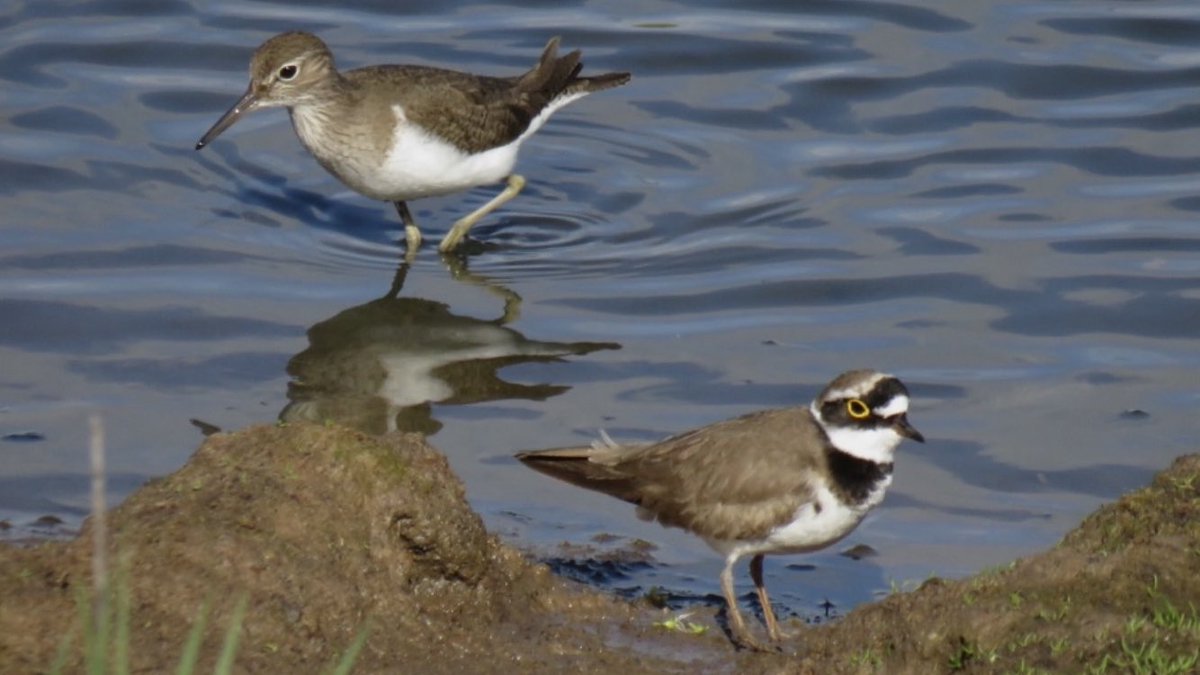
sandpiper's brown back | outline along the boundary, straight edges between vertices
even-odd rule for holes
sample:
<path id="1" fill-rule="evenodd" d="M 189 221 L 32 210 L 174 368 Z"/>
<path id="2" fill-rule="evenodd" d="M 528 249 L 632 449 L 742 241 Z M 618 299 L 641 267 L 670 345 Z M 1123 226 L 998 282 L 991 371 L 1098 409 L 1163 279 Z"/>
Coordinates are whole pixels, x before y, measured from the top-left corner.
<path id="1" fill-rule="evenodd" d="M 557 53 L 559 40 L 556 36 L 548 42 L 537 65 L 524 75 L 513 77 L 491 77 L 438 68 L 408 65 L 384 65 L 361 68 L 344 73 L 351 83 L 372 82 L 385 110 L 397 103 L 403 107 L 405 117 L 420 126 L 438 129 L 440 136 L 464 152 L 477 153 L 517 140 L 529 126 L 533 119 L 557 99 L 611 88 L 627 83 L 631 76 L 626 72 L 580 77 L 581 52 L 577 50 L 560 57 Z"/>

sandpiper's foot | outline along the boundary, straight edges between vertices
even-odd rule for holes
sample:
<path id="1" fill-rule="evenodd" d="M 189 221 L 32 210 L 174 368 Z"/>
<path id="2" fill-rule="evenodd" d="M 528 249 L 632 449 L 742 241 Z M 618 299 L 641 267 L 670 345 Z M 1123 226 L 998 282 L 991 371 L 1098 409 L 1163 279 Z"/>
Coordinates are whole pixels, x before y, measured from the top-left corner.
<path id="1" fill-rule="evenodd" d="M 411 212 L 404 201 L 395 201 L 393 204 L 405 228 L 406 252 L 405 260 L 411 262 L 422 241 L 422 237 L 419 229 Z"/>
<path id="2" fill-rule="evenodd" d="M 522 190 L 526 182 L 524 178 L 516 173 L 508 177 L 506 188 L 495 197 L 471 213 L 455 222 L 439 245 L 439 251 L 445 253 L 455 250 L 461 243 L 472 226 L 486 215 L 513 198 Z"/>
<path id="3" fill-rule="evenodd" d="M 419 248 L 422 242 L 422 236 L 419 229 L 414 225 L 405 225 L 405 236 L 407 251 L 408 255 L 413 255 Z"/>

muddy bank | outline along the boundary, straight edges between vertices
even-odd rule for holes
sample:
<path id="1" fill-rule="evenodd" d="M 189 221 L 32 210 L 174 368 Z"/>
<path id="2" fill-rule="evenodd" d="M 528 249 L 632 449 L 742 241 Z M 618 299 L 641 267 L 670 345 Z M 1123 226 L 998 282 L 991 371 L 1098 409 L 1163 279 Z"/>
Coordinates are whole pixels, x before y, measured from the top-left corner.
<path id="1" fill-rule="evenodd" d="M 928 580 L 917 592 L 896 595 L 853 612 L 835 626 L 809 631 L 804 665 L 816 671 L 910 673 L 951 672 L 1010 673 L 1059 672 L 1137 673 L 1200 673 L 1200 479 L 1200 455 L 1188 455 L 1155 477 L 1151 484 L 1097 510 L 1050 551 L 959 581 Z"/>
<path id="2" fill-rule="evenodd" d="M 227 619 L 239 596 L 249 600 L 237 662 L 239 672 L 320 672 L 369 624 L 372 630 L 355 672 L 922 672 L 1076 671 L 1108 662 L 1111 673 L 1129 670 L 1137 659 L 1159 658 L 1165 665 L 1200 650 L 1200 455 L 1181 459 L 1150 486 L 1098 511 L 1055 550 L 958 582 L 929 581 L 921 589 L 860 608 L 835 624 L 818 628 L 790 625 L 795 636 L 777 655 L 734 652 L 710 610 L 691 618 L 712 628 L 700 636 L 670 631 L 654 625 L 668 617 L 644 602 L 630 604 L 558 579 L 489 535 L 463 498 L 463 489 L 442 456 L 414 434 L 373 437 L 340 428 L 297 423 L 211 436 L 181 471 L 143 487 L 111 514 L 113 558 L 126 560 L 133 618 L 130 650 L 135 672 L 173 671 L 192 621 L 206 601 L 212 605 L 200 669 L 211 670 Z M 43 672 L 77 619 L 76 589 L 90 580 L 90 543 L 87 528 L 79 539 L 27 548 L 0 547 L 0 673 Z"/>

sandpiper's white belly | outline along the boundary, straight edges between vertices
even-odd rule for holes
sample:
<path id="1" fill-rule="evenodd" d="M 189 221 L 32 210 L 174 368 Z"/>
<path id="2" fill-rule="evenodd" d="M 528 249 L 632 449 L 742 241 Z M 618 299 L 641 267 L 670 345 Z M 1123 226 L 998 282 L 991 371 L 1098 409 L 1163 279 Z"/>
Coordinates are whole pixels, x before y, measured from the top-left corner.
<path id="1" fill-rule="evenodd" d="M 391 146 L 376 175 L 363 177 L 372 190 L 390 200 L 405 200 L 447 194 L 503 180 L 512 173 L 521 144 L 539 129 L 555 111 L 586 94 L 581 92 L 556 98 L 540 112 L 518 138 L 508 144 L 470 155 L 409 121 L 401 105 L 392 106 L 396 122 Z"/>
<path id="2" fill-rule="evenodd" d="M 413 123 L 399 104 L 391 106 L 396 120 L 390 144 L 380 161 L 378 150 L 363 141 L 346 134 L 321 108 L 314 106 L 296 106 L 291 109 L 294 126 L 302 142 L 324 167 L 353 189 L 372 198 L 388 201 L 403 201 L 458 192 L 477 186 L 500 182 L 513 173 L 520 145 L 541 127 L 556 110 L 583 96 L 587 92 L 576 92 L 554 100 L 539 113 L 520 136 L 507 144 L 473 154 L 464 151 Z"/>
<path id="3" fill-rule="evenodd" d="M 427 132 L 407 120 L 399 106 L 394 106 L 397 122 L 391 146 L 377 172 L 364 177 L 367 189 L 390 200 L 405 200 L 453 193 L 477 186 L 499 182 L 513 172 L 522 137 L 506 145 L 475 154 L 469 154 Z"/>
<path id="4" fill-rule="evenodd" d="M 365 140 L 347 133 L 330 118 L 328 111 L 317 106 L 295 106 L 290 109 L 295 129 L 302 142 L 324 167 L 353 189 L 372 198 L 388 201 L 401 201 L 448 194 L 501 181 L 513 173 L 520 145 L 539 129 L 555 111 L 587 93 L 576 92 L 554 100 L 539 113 L 520 136 L 507 144 L 473 154 L 464 151 L 413 123 L 400 105 L 391 106 L 396 120 L 390 144 L 380 160 L 378 148 Z"/>

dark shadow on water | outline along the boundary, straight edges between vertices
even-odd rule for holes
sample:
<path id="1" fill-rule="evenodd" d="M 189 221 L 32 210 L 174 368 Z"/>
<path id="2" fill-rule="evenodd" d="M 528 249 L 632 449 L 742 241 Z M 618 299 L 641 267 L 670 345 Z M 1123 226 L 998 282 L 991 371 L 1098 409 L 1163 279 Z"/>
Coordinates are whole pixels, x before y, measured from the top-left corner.
<path id="1" fill-rule="evenodd" d="M 1053 148 L 1011 146 L 973 149 L 960 149 L 922 154 L 918 157 L 893 160 L 873 160 L 869 162 L 850 162 L 817 167 L 810 171 L 811 175 L 840 180 L 882 180 L 904 178 L 932 166 L 959 165 L 1008 165 L 1026 162 L 1042 162 L 1067 166 L 1092 175 L 1112 177 L 1155 177 L 1189 175 L 1200 171 L 1200 158 L 1154 155 L 1121 147 Z"/>
<path id="2" fill-rule="evenodd" d="M 117 249 L 79 251 L 75 250 L 33 254 L 21 254 L 0 258 L 0 266 L 13 269 L 46 270 L 118 270 L 133 267 L 174 267 L 233 264 L 249 260 L 265 260 L 261 257 L 238 252 L 170 244 L 146 244 Z"/>
<path id="3" fill-rule="evenodd" d="M 886 227 L 879 229 L 879 234 L 892 238 L 900 245 L 900 252 L 910 255 L 971 255 L 980 253 L 980 249 L 973 245 L 936 236 L 917 228 L 907 227 Z"/>
<path id="4" fill-rule="evenodd" d="M 114 139 L 119 135 L 116 127 L 98 115 L 78 107 L 62 105 L 54 105 L 13 116 L 9 121 L 15 126 L 33 130 L 53 131 L 73 134 L 95 136 L 107 139 Z"/>
<path id="5" fill-rule="evenodd" d="M 623 560 L 595 558 L 551 557 L 540 560 L 545 564 L 557 575 L 586 585 L 603 587 L 626 599 L 633 600 L 645 594 L 648 590 L 637 584 L 630 585 L 633 578 L 655 568 L 651 562 L 644 560 Z M 682 606 L 681 602 L 674 606 Z"/>
<path id="6" fill-rule="evenodd" d="M 1036 286 L 1031 290 L 1000 287 L 981 277 L 959 273 L 893 275 L 886 284 L 872 278 L 811 278 L 749 283 L 688 294 L 676 292 L 633 299 L 617 296 L 552 299 L 545 302 L 626 317 L 687 315 L 736 307 L 749 310 L 771 307 L 838 307 L 916 298 L 934 298 L 999 308 L 1005 315 L 991 322 L 989 327 L 998 332 L 1032 336 L 1068 336 L 1095 332 L 1153 338 L 1189 338 L 1200 334 L 1200 300 L 1187 295 L 1196 287 L 1194 278 L 1162 278 L 1123 274 L 1095 274 L 1035 280 Z M 893 228 L 888 232 L 926 254 L 959 251 L 958 243 Z M 1082 291 L 1111 291 L 1132 296 L 1127 300 L 1103 304 L 1074 299 Z M 1145 248 L 1161 248 L 1162 242 L 1142 242 Z M 913 316 L 905 321 L 923 321 L 931 317 Z"/>
<path id="7" fill-rule="evenodd" d="M 887 495 L 887 504 L 889 508 L 911 508 L 931 511 L 955 517 L 970 518 L 980 518 L 995 522 L 1012 522 L 1043 521 L 1048 520 L 1052 517 L 1051 513 L 1015 508 L 951 507 L 941 505 L 903 493 L 892 491 Z"/>
<path id="8" fill-rule="evenodd" d="M 0 477 L 0 508 L 35 513 L 45 513 L 66 514 L 82 518 L 90 512 L 90 502 L 91 476 L 86 473 L 51 473 Z M 113 493 L 126 494 L 141 486 L 149 477 L 144 475 L 128 473 L 111 472 L 106 475 L 106 480 Z"/>
<path id="9" fill-rule="evenodd" d="M 0 299 L 0 315 L 6 318 L 0 322 L 0 345 L 36 353 L 60 353 L 80 357 L 109 355 L 130 344 L 145 340 L 161 340 L 175 342 L 217 341 L 229 339 L 231 335 L 254 337 L 277 337 L 294 335 L 295 327 L 284 323 L 233 316 L 217 316 L 203 310 L 189 307 L 171 307 L 148 309 L 132 309 L 91 306 L 79 303 L 48 300 Z M 79 326 L 87 326 L 87 331 L 80 331 Z"/>
<path id="10" fill-rule="evenodd" d="M 906 449 L 905 453 L 917 456 L 952 474 L 963 483 L 1006 494 L 1061 493 L 1081 494 L 1101 498 L 1108 498 L 1148 483 L 1155 473 L 1153 469 L 1121 464 L 1096 464 L 1074 468 L 1053 470 L 1028 469 L 1001 461 L 990 455 L 982 444 L 968 441 L 938 440 Z M 983 514 L 990 518 L 998 518 L 1004 515 L 987 509 Z M 1012 520 L 1018 514 L 1008 513 L 1004 519 Z"/>
<path id="11" fill-rule="evenodd" d="M 84 519 L 90 512 L 91 475 L 84 473 L 43 473 L 0 478 L 0 513 L 13 514 L 0 521 L 0 543 L 35 543 L 51 539 L 69 538 L 76 535 Z M 129 473 L 107 473 L 106 479 L 111 495 L 127 495 L 149 481 L 149 476 Z"/>
<path id="12" fill-rule="evenodd" d="M 147 386 L 157 391 L 177 392 L 204 389 L 216 391 L 233 386 L 249 386 L 277 378 L 286 358 L 283 354 L 269 351 L 241 351 L 221 354 L 202 359 L 176 358 L 73 359 L 68 362 L 69 370 L 93 381 L 119 384 Z"/>

